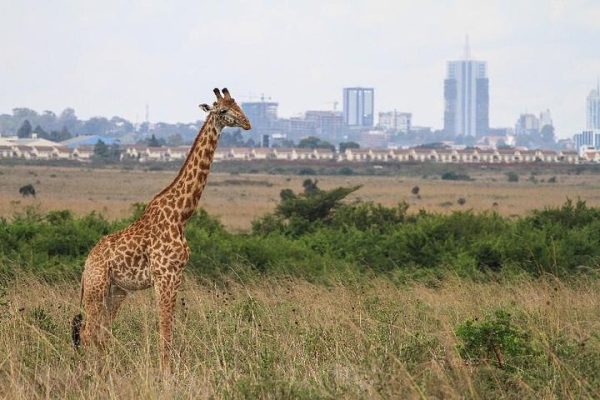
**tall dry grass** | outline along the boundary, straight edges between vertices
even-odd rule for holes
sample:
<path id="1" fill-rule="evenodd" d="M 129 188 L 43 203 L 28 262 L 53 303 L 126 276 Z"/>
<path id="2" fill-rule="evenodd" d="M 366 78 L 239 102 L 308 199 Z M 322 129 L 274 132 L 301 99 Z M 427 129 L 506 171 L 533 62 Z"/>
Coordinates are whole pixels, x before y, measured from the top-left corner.
<path id="1" fill-rule="evenodd" d="M 245 284 L 238 281 L 208 282 L 186 281 L 178 302 L 175 333 L 174 374 L 161 378 L 157 363 L 157 318 L 151 291 L 136 293 L 128 299 L 114 324 L 113 337 L 106 353 L 90 349 L 79 355 L 70 348 L 69 320 L 78 310 L 78 285 L 71 282 L 48 284 L 29 277 L 20 277 L 6 288 L 0 300 L 0 397 L 14 399 L 57 398 L 366 398 L 600 398 L 600 284 L 596 281 L 581 281 L 567 285 L 549 278 L 499 283 L 480 283 L 458 280 L 443 281 L 437 288 L 415 284 L 401 288 L 379 278 L 342 284 L 316 285 L 302 280 L 266 279 Z M 481 318 L 499 307 L 512 313 L 515 325 L 530 332 L 533 345 L 542 353 L 541 362 L 513 370 L 503 369 L 486 360 L 467 363 L 457 352 L 456 327 L 468 319 Z"/>
<path id="2" fill-rule="evenodd" d="M 471 209 L 476 211 L 493 210 L 503 215 L 519 215 L 548 206 L 561 206 L 568 196 L 573 199 L 580 198 L 592 206 L 600 206 L 600 175 L 591 173 L 576 175 L 559 174 L 550 168 L 544 174 L 536 175 L 537 183 L 530 182 L 526 171 L 520 171 L 521 181 L 517 183 L 508 183 L 505 175 L 500 171 L 489 171 L 472 167 L 468 171 L 473 181 L 441 181 L 438 174 L 426 177 L 404 176 L 318 176 L 319 188 L 330 189 L 340 186 L 362 185 L 361 189 L 349 197 L 350 201 L 357 198 L 390 206 L 406 201 L 410 204 L 412 213 L 424 208 L 429 211 L 446 213 L 458 210 Z M 59 209 L 68 209 L 79 215 L 95 211 L 112 220 L 131 216 L 131 205 L 136 202 L 148 202 L 176 176 L 175 170 L 157 171 L 28 166 L 24 165 L 12 166 L 0 165 L 0 217 L 9 217 L 29 206 L 37 206 L 43 212 Z M 302 191 L 302 182 L 308 176 L 292 176 L 261 174 L 244 174 L 212 173 L 200 204 L 212 215 L 218 216 L 229 230 L 248 230 L 252 220 L 274 210 L 279 201 L 279 194 L 282 189 L 291 188 L 296 191 Z M 29 183 L 33 184 L 38 194 L 37 199 L 20 197 L 18 188 Z M 420 186 L 420 198 L 410 194 L 413 186 Z M 551 176 L 556 176 L 558 183 L 546 183 Z M 462 206 L 457 202 L 459 198 L 464 198 L 467 202 Z"/>

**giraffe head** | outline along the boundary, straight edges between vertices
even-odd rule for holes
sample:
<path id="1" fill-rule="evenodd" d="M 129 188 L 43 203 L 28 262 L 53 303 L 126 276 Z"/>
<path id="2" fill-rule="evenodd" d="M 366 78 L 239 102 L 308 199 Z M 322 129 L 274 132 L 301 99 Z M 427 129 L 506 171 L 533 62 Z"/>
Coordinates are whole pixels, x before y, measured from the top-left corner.
<path id="1" fill-rule="evenodd" d="M 223 126 L 232 127 L 239 127 L 245 130 L 251 129 L 251 124 L 241 108 L 231 96 L 227 88 L 223 88 L 221 93 L 218 88 L 213 89 L 217 99 L 211 107 L 207 104 L 201 104 L 200 107 L 205 111 L 214 116 Z"/>

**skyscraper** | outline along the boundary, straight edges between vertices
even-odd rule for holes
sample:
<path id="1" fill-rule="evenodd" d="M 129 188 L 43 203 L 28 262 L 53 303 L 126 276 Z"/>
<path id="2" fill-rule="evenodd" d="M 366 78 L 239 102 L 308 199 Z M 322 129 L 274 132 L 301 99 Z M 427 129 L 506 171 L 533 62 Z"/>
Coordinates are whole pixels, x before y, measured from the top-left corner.
<path id="1" fill-rule="evenodd" d="M 277 119 L 277 115 L 278 103 L 274 102 L 265 102 L 263 97 L 260 102 L 242 102 L 241 107 L 252 124 L 252 129 L 251 134 L 254 139 L 259 139 L 265 134 L 271 134 L 275 126 Z"/>
<path id="2" fill-rule="evenodd" d="M 487 134 L 489 129 L 489 82 L 487 76 L 485 62 L 471 60 L 469 42 L 467 36 L 465 47 L 465 54 L 463 60 L 447 62 L 447 77 L 444 82 L 445 111 L 444 116 L 444 130 L 449 134 L 464 136 L 483 136 Z"/>
<path id="3" fill-rule="evenodd" d="M 374 122 L 374 88 L 351 87 L 351 88 L 343 88 L 343 116 L 345 125 L 357 127 L 372 127 Z"/>
<path id="4" fill-rule="evenodd" d="M 587 98 L 586 106 L 587 122 L 587 129 L 594 130 L 600 129 L 600 83 L 598 83 L 597 88 L 591 91 Z"/>

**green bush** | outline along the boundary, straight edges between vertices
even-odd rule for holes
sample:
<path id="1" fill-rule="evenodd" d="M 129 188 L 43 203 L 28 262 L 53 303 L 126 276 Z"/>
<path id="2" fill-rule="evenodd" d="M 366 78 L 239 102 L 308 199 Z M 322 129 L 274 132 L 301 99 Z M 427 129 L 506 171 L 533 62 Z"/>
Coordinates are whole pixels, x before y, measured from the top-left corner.
<path id="1" fill-rule="evenodd" d="M 446 180 L 465 181 L 469 181 L 473 179 L 467 174 L 463 174 L 452 171 L 447 171 L 442 174 L 441 177 L 442 180 Z"/>
<path id="2" fill-rule="evenodd" d="M 519 272 L 536 276 L 550 273 L 559 276 L 567 276 L 595 270 L 600 264 L 600 209 L 587 206 L 585 202 L 568 200 L 561 207 L 538 210 L 519 218 L 507 218 L 491 212 L 456 211 L 450 214 L 408 213 L 408 205 L 402 202 L 392 207 L 362 201 L 346 202 L 345 198 L 359 187 L 325 190 L 317 189 L 298 194 L 289 189 L 281 191 L 281 200 L 275 211 L 254 221 L 251 232 L 235 234 L 227 231 L 219 221 L 202 209 L 197 210 L 186 225 L 185 233 L 191 252 L 188 271 L 204 275 L 217 275 L 233 270 L 251 273 L 280 273 L 318 279 L 351 271 L 384 273 L 402 280 L 407 276 L 442 276 L 449 273 L 481 279 L 498 274 Z M 10 276 L 19 270 L 26 270 L 49 279 L 79 274 L 89 251 L 102 236 L 125 227 L 144 212 L 144 204 L 136 204 L 133 209 L 133 217 L 112 222 L 94 213 L 79 218 L 68 211 L 55 211 L 43 214 L 33 208 L 28 208 L 11 219 L 0 219 L 0 274 Z"/>
<path id="3" fill-rule="evenodd" d="M 516 172 L 512 171 L 510 171 L 506 173 L 506 174 L 508 182 L 518 182 L 519 180 L 519 176 Z"/>
<path id="4" fill-rule="evenodd" d="M 354 171 L 351 167 L 347 167 L 347 166 L 339 169 L 338 172 L 339 175 L 349 176 L 354 175 Z"/>
<path id="5" fill-rule="evenodd" d="M 456 336 L 461 342 L 458 346 L 459 355 L 472 363 L 490 363 L 500 368 L 514 371 L 526 364 L 530 364 L 532 359 L 541 357 L 541 352 L 535 348 L 531 335 L 527 330 L 516 326 L 513 322 L 511 314 L 504 310 L 500 309 L 491 314 L 486 315 L 482 320 L 470 319 L 459 326 L 456 330 Z"/>

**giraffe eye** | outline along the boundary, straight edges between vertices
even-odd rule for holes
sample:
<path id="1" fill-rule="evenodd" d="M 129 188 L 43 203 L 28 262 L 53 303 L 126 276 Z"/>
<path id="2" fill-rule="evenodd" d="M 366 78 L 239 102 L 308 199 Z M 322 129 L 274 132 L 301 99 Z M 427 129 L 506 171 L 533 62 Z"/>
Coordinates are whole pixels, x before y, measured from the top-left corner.
<path id="1" fill-rule="evenodd" d="M 218 112 L 222 115 L 226 113 L 227 113 L 228 109 L 223 109 Z"/>

